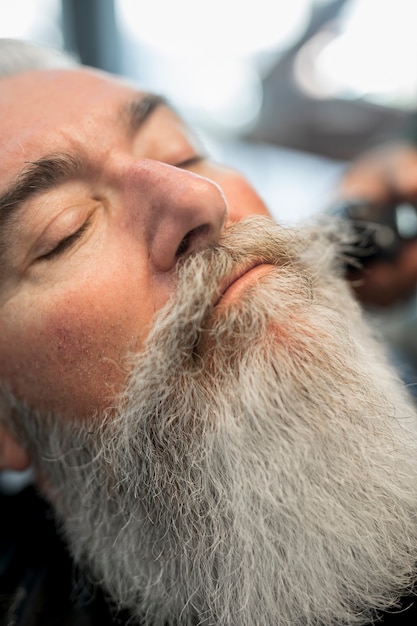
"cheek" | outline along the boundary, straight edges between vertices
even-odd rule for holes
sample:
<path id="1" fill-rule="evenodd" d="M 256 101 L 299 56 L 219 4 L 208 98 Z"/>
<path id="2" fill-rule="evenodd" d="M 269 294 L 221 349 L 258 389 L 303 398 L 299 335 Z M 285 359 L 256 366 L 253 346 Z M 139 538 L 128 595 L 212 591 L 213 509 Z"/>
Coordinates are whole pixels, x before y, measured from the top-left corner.
<path id="1" fill-rule="evenodd" d="M 111 405 L 127 376 L 125 357 L 128 352 L 140 349 L 147 333 L 153 316 L 153 301 L 147 294 L 146 283 L 143 276 L 129 274 L 129 280 L 120 281 L 120 274 L 107 273 L 99 282 L 95 280 L 85 281 L 59 292 L 55 290 L 46 297 L 20 299 L 19 306 L 1 327 L 0 352 L 3 358 L 0 367 L 0 376 L 8 383 L 15 394 L 33 406 L 42 410 L 55 411 L 73 417 L 82 417 Z"/>
<path id="2" fill-rule="evenodd" d="M 233 173 L 229 175 L 225 175 L 222 180 L 218 181 L 226 197 L 229 207 L 229 222 L 236 222 L 246 217 L 254 215 L 261 215 L 271 217 L 271 216 L 266 206 L 260 197 L 246 180 L 238 174 Z"/>

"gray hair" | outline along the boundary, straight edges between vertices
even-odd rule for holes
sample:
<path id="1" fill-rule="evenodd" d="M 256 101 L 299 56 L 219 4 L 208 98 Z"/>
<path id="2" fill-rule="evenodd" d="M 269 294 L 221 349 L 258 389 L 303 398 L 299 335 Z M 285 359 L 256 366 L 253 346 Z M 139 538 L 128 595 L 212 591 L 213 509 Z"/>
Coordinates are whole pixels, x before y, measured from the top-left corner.
<path id="1" fill-rule="evenodd" d="M 44 46 L 25 41 L 14 39 L 0 39 L 0 78 L 10 76 L 29 71 L 43 69 L 61 69 L 78 67 L 79 63 L 76 59 L 65 52 Z"/>

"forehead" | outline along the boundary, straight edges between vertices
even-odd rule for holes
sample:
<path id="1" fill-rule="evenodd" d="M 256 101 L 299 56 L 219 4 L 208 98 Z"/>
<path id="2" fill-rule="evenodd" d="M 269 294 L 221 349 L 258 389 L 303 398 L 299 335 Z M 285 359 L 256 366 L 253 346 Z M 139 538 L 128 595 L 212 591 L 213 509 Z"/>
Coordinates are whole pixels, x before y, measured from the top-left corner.
<path id="1" fill-rule="evenodd" d="M 126 83 L 100 72 L 85 69 L 73 71 L 65 70 L 51 70 L 31 72 L 0 80 L 0 184 L 19 170 L 25 162 L 39 158 L 47 151 L 59 150 L 63 140 L 76 143 L 78 139 L 84 143 L 97 141 L 98 136 L 102 137 L 107 132 L 114 131 L 120 117 L 120 111 L 135 97 L 142 95 Z"/>

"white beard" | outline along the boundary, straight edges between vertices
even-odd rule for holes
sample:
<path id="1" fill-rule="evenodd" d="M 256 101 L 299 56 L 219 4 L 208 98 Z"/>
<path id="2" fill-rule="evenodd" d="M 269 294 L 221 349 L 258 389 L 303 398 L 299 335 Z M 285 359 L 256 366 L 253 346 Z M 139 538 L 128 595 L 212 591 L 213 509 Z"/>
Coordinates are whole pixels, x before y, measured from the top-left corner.
<path id="1" fill-rule="evenodd" d="M 54 492 L 53 501 L 76 560 L 86 565 L 120 605 L 129 608 L 147 624 L 241 626 L 365 624 L 377 609 L 390 607 L 414 578 L 417 559 L 417 442 L 414 410 L 361 317 L 345 283 L 332 268 L 334 251 L 313 231 L 302 236 L 260 219 L 232 226 L 221 246 L 189 257 L 181 271 L 177 298 L 160 313 L 143 354 L 132 357 L 133 373 L 116 409 L 88 424 L 72 424 L 53 416 L 37 415 L 18 404 L 20 418 L 17 427 Z M 261 258 L 278 266 L 243 293 L 239 302 L 214 315 L 212 309 L 221 277 L 247 258 Z"/>

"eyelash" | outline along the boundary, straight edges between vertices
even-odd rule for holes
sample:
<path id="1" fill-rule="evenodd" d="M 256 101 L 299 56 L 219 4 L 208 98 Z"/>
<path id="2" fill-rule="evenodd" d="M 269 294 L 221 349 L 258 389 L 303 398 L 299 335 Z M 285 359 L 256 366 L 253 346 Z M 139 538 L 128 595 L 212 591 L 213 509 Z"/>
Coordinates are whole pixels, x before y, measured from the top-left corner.
<path id="1" fill-rule="evenodd" d="M 49 252 L 45 254 L 38 258 L 38 261 L 47 261 L 55 257 L 60 255 L 70 248 L 81 238 L 84 233 L 88 228 L 91 222 L 88 219 L 78 230 L 69 236 L 63 239 Z"/>
<path id="2" fill-rule="evenodd" d="M 181 169 L 191 167 L 194 165 L 201 163 L 206 157 L 202 155 L 196 155 L 192 157 L 191 157 L 180 163 L 176 164 L 176 167 Z"/>

